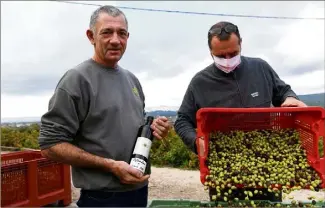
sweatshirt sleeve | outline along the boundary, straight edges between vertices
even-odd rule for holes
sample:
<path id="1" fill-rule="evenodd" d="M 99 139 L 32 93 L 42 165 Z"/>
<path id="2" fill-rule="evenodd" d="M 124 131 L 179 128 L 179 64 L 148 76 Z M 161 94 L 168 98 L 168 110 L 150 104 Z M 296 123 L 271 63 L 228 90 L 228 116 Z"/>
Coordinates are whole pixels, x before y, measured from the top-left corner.
<path id="1" fill-rule="evenodd" d="M 40 149 L 46 149 L 51 147 L 59 143 L 63 142 L 67 142 L 72 143 L 79 129 L 79 124 L 82 120 L 86 112 L 81 108 L 83 107 L 80 94 L 81 91 L 80 86 L 80 82 L 79 77 L 75 74 L 78 72 L 68 71 L 61 79 L 58 84 L 56 88 L 54 93 L 49 102 L 48 110 L 41 118 L 41 124 L 39 138 L 38 138 Z"/>
<path id="2" fill-rule="evenodd" d="M 196 154 L 197 154 L 196 143 L 195 145 L 196 135 L 196 118 L 197 106 L 194 98 L 192 89 L 190 84 L 185 94 L 181 105 L 177 113 L 177 118 L 175 122 L 174 127 L 176 132 L 180 137 L 184 143 L 190 150 Z"/>
<path id="3" fill-rule="evenodd" d="M 280 79 L 278 75 L 270 65 L 265 61 L 264 61 L 266 68 L 270 75 L 271 82 L 273 86 L 273 95 L 272 102 L 275 107 L 280 107 L 287 97 L 293 97 L 297 99 L 299 99 L 295 92 L 291 89 L 291 86 Z"/>

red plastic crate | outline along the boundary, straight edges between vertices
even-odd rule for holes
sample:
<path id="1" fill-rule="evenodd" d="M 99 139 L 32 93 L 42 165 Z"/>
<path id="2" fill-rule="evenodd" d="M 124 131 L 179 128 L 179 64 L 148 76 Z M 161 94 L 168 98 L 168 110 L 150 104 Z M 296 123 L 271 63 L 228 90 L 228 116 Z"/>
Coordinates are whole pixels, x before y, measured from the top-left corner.
<path id="1" fill-rule="evenodd" d="M 198 152 L 200 172 L 200 177 L 202 185 L 206 180 L 206 176 L 209 172 L 206 162 L 208 155 L 209 134 L 214 131 L 228 132 L 234 130 L 239 130 L 248 131 L 262 129 L 272 129 L 295 128 L 299 133 L 303 148 L 305 148 L 307 153 L 307 159 L 311 167 L 313 167 L 319 174 L 322 180 L 322 187 L 325 188 L 325 158 L 319 156 L 318 145 L 319 139 L 323 139 L 323 151 L 325 156 L 325 137 L 324 133 L 325 125 L 324 121 L 325 117 L 325 109 L 320 107 L 311 107 L 297 108 L 290 107 L 286 108 L 202 108 L 198 111 L 196 116 L 197 120 L 197 135 L 196 144 Z"/>
<path id="2" fill-rule="evenodd" d="M 38 207 L 43 206 L 60 201 L 64 206 L 68 206 L 72 202 L 71 192 L 70 166 L 64 164 L 49 160 L 41 156 L 40 151 L 21 151 L 19 152 L 9 153 L 1 155 L 1 207 L 23 207 L 21 206 Z"/>

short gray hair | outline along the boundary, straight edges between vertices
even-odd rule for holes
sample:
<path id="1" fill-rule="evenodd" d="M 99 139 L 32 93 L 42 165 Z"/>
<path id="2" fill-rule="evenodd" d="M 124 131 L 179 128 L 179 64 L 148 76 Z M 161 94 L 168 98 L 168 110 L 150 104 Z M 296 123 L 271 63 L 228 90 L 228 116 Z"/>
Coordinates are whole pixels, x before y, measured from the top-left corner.
<path id="1" fill-rule="evenodd" d="M 109 16 L 116 17 L 122 15 L 124 17 L 127 29 L 128 31 L 128 22 L 126 17 L 124 13 L 119 9 L 113 6 L 109 5 L 105 5 L 100 7 L 93 12 L 90 19 L 89 28 L 94 31 L 95 31 L 95 25 L 100 14 L 101 13 L 105 13 L 109 15 Z"/>

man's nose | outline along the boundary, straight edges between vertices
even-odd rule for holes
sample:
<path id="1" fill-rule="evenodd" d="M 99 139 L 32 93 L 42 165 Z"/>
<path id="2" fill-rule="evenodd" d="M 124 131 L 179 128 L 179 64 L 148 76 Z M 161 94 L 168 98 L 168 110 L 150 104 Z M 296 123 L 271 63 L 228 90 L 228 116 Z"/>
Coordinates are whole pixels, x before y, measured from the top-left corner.
<path id="1" fill-rule="evenodd" d="M 110 43 L 113 44 L 119 44 L 120 42 L 120 41 L 118 36 L 115 32 L 110 40 Z"/>
<path id="2" fill-rule="evenodd" d="M 232 57 L 231 56 L 227 54 L 228 55 L 225 55 L 226 60 L 227 59 L 231 59 Z"/>

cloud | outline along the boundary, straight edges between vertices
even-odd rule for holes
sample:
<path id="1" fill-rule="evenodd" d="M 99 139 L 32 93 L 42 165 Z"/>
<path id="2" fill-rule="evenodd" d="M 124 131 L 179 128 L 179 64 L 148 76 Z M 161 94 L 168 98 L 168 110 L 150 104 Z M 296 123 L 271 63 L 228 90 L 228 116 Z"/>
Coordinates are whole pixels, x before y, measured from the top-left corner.
<path id="1" fill-rule="evenodd" d="M 129 23 L 130 37 L 127 50 L 119 65 L 137 74 L 146 94 L 146 106 L 167 105 L 176 106 L 180 104 L 188 84 L 193 75 L 212 62 L 207 45 L 207 31 L 216 22 L 225 20 L 230 21 L 238 25 L 243 39 L 242 54 L 246 56 L 255 56 L 263 58 L 269 62 L 279 75 L 295 88 L 298 94 L 304 94 L 317 91 L 324 91 L 324 79 L 319 77 L 324 69 L 324 21 L 243 18 L 216 16 L 164 13 L 140 11 L 122 9 L 127 16 Z M 1 59 L 2 115 L 41 115 L 47 108 L 48 100 L 61 76 L 69 69 L 92 56 L 93 49 L 88 40 L 85 33 L 88 27 L 90 15 L 96 7 L 53 2 L 8 2 L 1 2 L 1 44 Z M 117 2 L 90 2 L 95 3 L 135 7 L 215 13 L 225 13 L 249 15 L 284 16 L 324 17 L 324 2 L 267 2 L 216 1 L 198 2 L 171 1 L 137 2 L 115 1 Z M 309 77 L 308 82 L 302 76 Z"/>
<path id="2" fill-rule="evenodd" d="M 297 74 L 292 76 L 285 76 L 281 78 L 287 83 L 291 85 L 292 89 L 300 94 L 311 94 L 315 93 L 324 92 L 325 86 L 324 81 L 325 73 L 324 69 L 320 69 L 320 70 L 311 71 L 311 72 L 304 74 Z"/>
<path id="3" fill-rule="evenodd" d="M 187 88 L 189 83 L 192 78 L 198 71 L 198 69 L 202 69 L 211 64 L 211 57 L 207 56 L 202 61 L 192 65 L 192 64 L 185 62 L 182 67 L 186 68 L 187 70 L 180 74 L 171 78 L 158 79 L 152 80 L 148 80 L 142 83 L 143 90 L 145 94 L 146 98 L 146 103 L 151 104 L 148 106 L 160 106 L 165 105 L 166 102 L 170 106 L 180 106 L 183 95 Z"/>
<path id="4" fill-rule="evenodd" d="M 307 73 L 307 74 L 311 72 L 316 71 L 323 70 L 324 72 L 324 60 L 316 60 L 312 62 L 310 62 L 307 60 L 304 62 L 300 60 L 302 59 L 298 59 L 298 62 L 303 62 L 299 65 L 295 64 L 292 68 L 288 68 L 288 69 L 286 72 L 286 74 L 291 75 L 303 75 Z"/>
<path id="5" fill-rule="evenodd" d="M 48 107 L 48 102 L 51 96 L 52 96 L 49 92 L 47 95 L 36 96 L 32 96 L 28 95 L 24 96 L 20 95 L 21 96 L 11 95 L 2 95 L 1 98 L 1 118 L 26 117 L 40 117 L 47 111 Z"/>
<path id="6" fill-rule="evenodd" d="M 289 74 L 297 74 L 324 69 L 324 21 L 319 21 L 301 20 L 290 25 L 284 29 L 284 34 L 278 43 L 274 48 L 275 53 L 283 57 L 282 64 L 283 71 Z M 324 17 L 324 1 L 322 9 L 317 7 L 313 4 L 309 3 L 305 8 L 298 16 L 305 17 Z"/>
<path id="7" fill-rule="evenodd" d="M 177 60 L 196 62 L 202 61 L 205 56 L 209 54 L 207 42 L 207 33 L 210 27 L 218 21 L 227 20 L 238 24 L 244 39 L 244 51 L 248 48 L 254 50 L 260 48 L 260 50 L 273 46 L 277 42 L 277 38 L 269 38 L 262 33 L 268 31 L 263 24 L 269 20 L 250 19 L 250 24 L 246 24 L 248 19 L 231 18 L 227 17 L 210 16 L 148 12 L 140 12 L 124 10 L 130 21 L 130 25 L 131 35 L 127 54 L 121 62 L 127 67 L 133 68 L 132 64 L 135 62 L 146 63 L 144 67 L 140 67 L 133 72 L 148 70 L 149 79 L 155 79 L 163 77 L 172 77 L 182 73 L 185 69 L 180 68 L 174 69 L 178 65 Z M 231 13 L 248 14 L 256 14 L 256 6 L 253 8 L 245 2 L 174 2 L 166 6 L 165 2 L 147 2 L 143 3 L 133 2 L 121 2 L 120 4 L 138 7 L 161 9 L 167 9 L 189 11 L 201 11 L 215 13 L 216 10 L 210 8 L 216 8 L 224 13 L 230 13 L 228 8 L 232 8 Z M 260 47 L 260 42 L 266 42 L 263 48 Z M 143 50 L 145 49 L 150 56 L 144 55 Z M 262 41 L 266 38 L 273 41 Z M 250 37 L 255 41 L 250 41 Z"/>
<path id="8" fill-rule="evenodd" d="M 1 64 L 2 74 L 1 79 L 2 93 L 9 94 L 24 95 L 28 94 L 35 95 L 52 92 L 60 77 L 69 69 L 86 59 L 90 58 L 93 53 L 92 48 L 86 36 L 86 31 L 91 13 L 96 7 L 88 6 L 66 4 L 55 2 L 1 2 L 2 13 L 1 48 Z"/>

